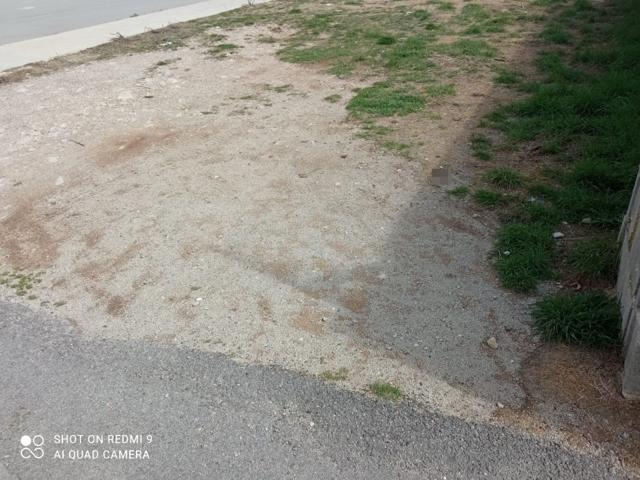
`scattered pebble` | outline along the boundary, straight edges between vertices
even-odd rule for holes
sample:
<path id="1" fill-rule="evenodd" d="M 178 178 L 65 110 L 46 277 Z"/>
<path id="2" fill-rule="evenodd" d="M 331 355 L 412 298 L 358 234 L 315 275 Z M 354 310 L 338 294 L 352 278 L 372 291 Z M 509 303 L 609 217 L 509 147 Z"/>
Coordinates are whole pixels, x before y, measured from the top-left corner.
<path id="1" fill-rule="evenodd" d="M 496 338 L 492 336 L 486 340 L 487 347 L 488 346 L 494 350 L 498 348 L 498 344 Z"/>
<path id="2" fill-rule="evenodd" d="M 57 186 L 60 186 L 64 184 L 64 178 L 62 176 L 58 176 L 55 182 L 56 187 Z"/>
<path id="3" fill-rule="evenodd" d="M 555 239 L 559 239 L 564 237 L 565 235 L 561 232 L 558 231 L 553 233 L 553 238 Z"/>

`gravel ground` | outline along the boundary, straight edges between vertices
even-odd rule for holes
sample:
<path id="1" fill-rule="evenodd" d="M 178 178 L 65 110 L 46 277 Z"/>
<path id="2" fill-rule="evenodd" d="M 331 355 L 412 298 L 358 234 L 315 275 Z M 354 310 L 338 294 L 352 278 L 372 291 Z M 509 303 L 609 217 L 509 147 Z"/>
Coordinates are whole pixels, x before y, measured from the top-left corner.
<path id="1" fill-rule="evenodd" d="M 5 299 L 22 302 L 73 320 L 86 338 L 134 339 L 229 354 L 245 362 L 276 365 L 313 374 L 345 368 L 350 372 L 344 386 L 358 390 L 377 380 L 392 382 L 410 396 L 441 411 L 466 417 L 489 418 L 498 404 L 519 408 L 526 398 L 516 376 L 521 362 L 535 346 L 528 331 L 526 304 L 498 288 L 488 262 L 492 226 L 452 202 L 441 188 L 429 185 L 428 171 L 441 163 L 451 163 L 466 149 L 467 122 L 453 121 L 422 134 L 430 155 L 418 162 L 389 153 L 360 138 L 344 107 L 354 89 L 372 80 L 344 80 L 276 60 L 276 46 L 255 41 L 268 29 L 252 27 L 232 32 L 225 41 L 243 47 L 226 59 L 207 58 L 199 48 L 128 56 L 67 69 L 48 76 L 0 86 L 0 156 L 1 252 L 5 270 L 42 273 L 42 282 L 18 300 L 10 289 L 1 290 Z M 459 88 L 456 114 L 470 120 L 484 100 L 478 89 Z M 497 338 L 497 350 L 484 344 L 489 337 Z M 324 100 L 335 93 L 342 96 L 337 104 Z"/>
<path id="2" fill-rule="evenodd" d="M 408 401 L 392 404 L 337 389 L 327 383 L 277 368 L 240 365 L 222 355 L 184 348 L 158 346 L 146 341 L 85 340 L 76 325 L 12 304 L 0 303 L 0 414 L 0 479 L 15 479 L 122 478 L 317 479 L 412 479 L 617 479 L 628 478 L 606 460 L 571 452 L 561 447 L 499 427 L 468 423 L 458 418 L 425 412 Z M 43 459 L 21 459 L 19 439 L 24 435 L 43 435 Z M 149 458 L 134 460 L 104 460 L 103 453 L 130 449 L 148 453 Z M 142 435 L 144 444 L 108 443 L 109 435 Z M 99 459 L 69 460 L 70 451 L 98 451 Z M 55 444 L 55 435 L 85 435 L 78 444 Z M 90 445 L 90 434 L 104 434 L 105 444 Z M 64 451 L 65 459 L 54 459 L 56 451 Z"/>

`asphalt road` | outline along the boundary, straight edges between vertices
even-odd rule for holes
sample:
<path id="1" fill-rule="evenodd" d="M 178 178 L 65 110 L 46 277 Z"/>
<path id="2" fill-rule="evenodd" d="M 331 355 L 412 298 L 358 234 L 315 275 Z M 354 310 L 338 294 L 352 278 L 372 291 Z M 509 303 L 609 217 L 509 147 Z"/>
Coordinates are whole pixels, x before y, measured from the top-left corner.
<path id="1" fill-rule="evenodd" d="M 192 4 L 200 0 L 0 0 L 0 45 L 39 37 L 99 24 L 130 17 L 135 14 L 140 15 L 155 12 L 160 10 Z"/>
<path id="2" fill-rule="evenodd" d="M 9 479 L 233 479 L 472 479 L 616 479 L 629 478 L 601 459 L 592 458 L 494 426 L 477 425 L 423 411 L 408 402 L 393 404 L 337 389 L 321 381 L 274 368 L 243 366 L 223 356 L 148 344 L 81 339 L 70 324 L 36 314 L 21 306 L 0 303 L 0 480 Z M 108 458 L 132 450 L 130 459 Z M 32 439 L 26 450 L 20 440 L 26 434 Z M 127 438 L 137 443 L 122 443 Z"/>

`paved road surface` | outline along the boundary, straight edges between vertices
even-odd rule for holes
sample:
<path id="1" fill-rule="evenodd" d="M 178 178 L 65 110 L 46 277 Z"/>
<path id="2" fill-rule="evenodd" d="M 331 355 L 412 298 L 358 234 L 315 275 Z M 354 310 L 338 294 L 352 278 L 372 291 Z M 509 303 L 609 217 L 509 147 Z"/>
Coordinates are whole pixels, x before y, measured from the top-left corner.
<path id="1" fill-rule="evenodd" d="M 0 45 L 29 39 L 126 18 L 136 14 L 140 15 L 174 7 L 182 6 L 195 3 L 199 0 L 0 0 Z"/>
<path id="2" fill-rule="evenodd" d="M 272 368 L 242 366 L 223 356 L 148 344 L 81 339 L 60 321 L 37 315 L 23 307 L 0 302 L 0 478 L 28 480 L 55 479 L 281 479 L 496 479 L 615 479 L 626 478 L 603 461 L 578 454 L 492 426 L 468 424 L 460 420 L 419 411 L 409 403 L 391 404 L 334 388 L 315 379 Z M 103 459 L 114 450 L 147 450 L 149 459 Z M 43 435 L 43 459 L 22 459 L 20 440 L 24 434 L 33 438 L 23 455 L 39 454 L 35 445 Z M 110 444 L 108 435 L 142 435 L 143 444 Z M 68 459 L 69 451 L 98 451 L 99 459 Z M 55 444 L 55 435 L 83 434 L 76 444 Z M 103 434 L 103 444 L 88 444 L 89 434 Z M 66 459 L 53 459 L 56 450 L 65 450 Z"/>

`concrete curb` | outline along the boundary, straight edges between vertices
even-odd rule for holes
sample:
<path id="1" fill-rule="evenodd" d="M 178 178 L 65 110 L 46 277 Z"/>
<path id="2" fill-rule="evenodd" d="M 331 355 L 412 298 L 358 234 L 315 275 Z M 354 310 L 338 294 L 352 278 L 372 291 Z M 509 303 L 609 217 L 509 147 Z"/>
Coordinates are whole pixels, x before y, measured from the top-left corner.
<path id="1" fill-rule="evenodd" d="M 160 28 L 172 24 L 212 15 L 237 8 L 247 4 L 247 0 L 208 0 L 190 5 L 88 27 L 28 40 L 8 44 L 0 45 L 0 71 L 21 66 L 30 63 L 47 60 L 59 56 L 73 53 L 111 41 L 118 34 L 126 37 L 142 33 L 148 30 Z M 255 3 L 263 3 L 269 0 L 256 0 Z"/>

